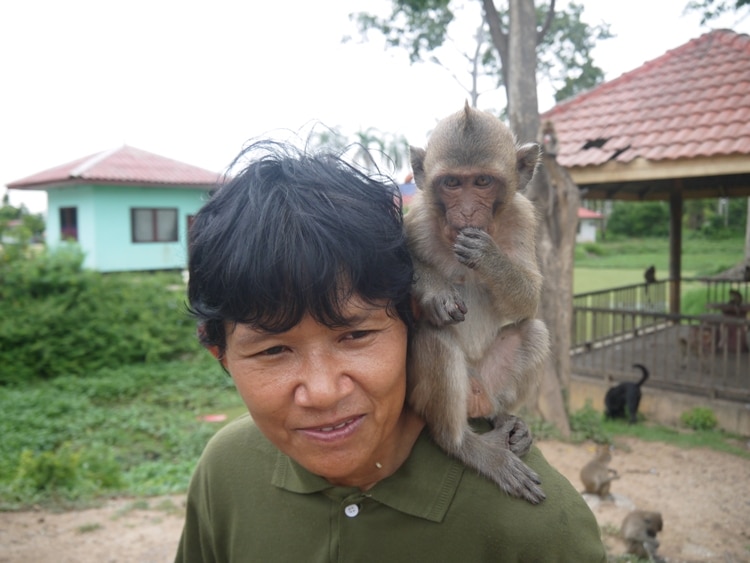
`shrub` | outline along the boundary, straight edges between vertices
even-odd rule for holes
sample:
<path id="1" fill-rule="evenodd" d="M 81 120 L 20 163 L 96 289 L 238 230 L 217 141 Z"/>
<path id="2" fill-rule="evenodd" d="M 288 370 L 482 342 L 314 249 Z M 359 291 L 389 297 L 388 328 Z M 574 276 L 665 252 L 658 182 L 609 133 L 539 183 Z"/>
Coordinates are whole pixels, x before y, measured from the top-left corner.
<path id="1" fill-rule="evenodd" d="M 44 451 L 36 454 L 29 450 L 24 450 L 20 455 L 15 479 L 11 488 L 18 496 L 39 495 L 53 495 L 70 500 L 81 498 L 95 492 L 101 492 L 106 489 L 116 489 L 122 485 L 122 473 L 110 450 L 100 447 L 91 449 L 75 450 L 69 443 L 65 443 L 55 451 Z"/>
<path id="2" fill-rule="evenodd" d="M 603 418 L 602 414 L 594 409 L 590 400 L 587 400 L 583 408 L 571 414 L 569 418 L 573 441 L 580 441 L 591 440 L 598 443 L 611 443 L 611 436 L 607 433 L 603 427 Z"/>
<path id="3" fill-rule="evenodd" d="M 182 284 L 178 275 L 126 274 L 105 275 L 81 269 L 83 255 L 73 247 L 53 252 L 44 251 L 15 260 L 5 260 L 0 266 L 0 384 L 15 384 L 33 379 L 47 379 L 64 375 L 83 375 L 102 368 L 137 363 L 150 363 L 177 358 L 200 349 L 194 334 L 194 324 L 185 311 L 184 292 L 169 290 L 169 284 Z"/>
<path id="4" fill-rule="evenodd" d="M 712 430 L 717 426 L 718 422 L 715 414 L 710 408 L 704 407 L 695 407 L 682 413 L 681 418 L 682 424 L 694 430 Z"/>

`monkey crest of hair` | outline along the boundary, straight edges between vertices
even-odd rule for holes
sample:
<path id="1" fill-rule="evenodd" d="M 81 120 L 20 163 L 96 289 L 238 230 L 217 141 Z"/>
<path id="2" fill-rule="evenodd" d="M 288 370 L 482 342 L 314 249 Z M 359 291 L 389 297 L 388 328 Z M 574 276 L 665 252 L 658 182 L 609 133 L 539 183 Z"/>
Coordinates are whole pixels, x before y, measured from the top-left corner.
<path id="1" fill-rule="evenodd" d="M 225 348 L 225 323 L 245 323 L 270 332 L 282 332 L 293 327 L 307 314 L 327 326 L 345 326 L 349 321 L 341 312 L 346 300 L 353 294 L 372 304 L 387 303 L 390 311 L 411 326 L 410 287 L 414 271 L 403 233 L 401 202 L 397 186 L 366 175 L 337 155 L 326 153 L 314 154 L 277 141 L 260 141 L 246 148 L 235 160 L 235 164 L 248 161 L 228 182 L 219 187 L 196 215 L 190 231 L 188 297 L 190 311 L 199 322 L 199 335 L 204 345 Z"/>
<path id="2" fill-rule="evenodd" d="M 454 169 L 469 166 L 485 166 L 494 168 L 499 165 L 512 168 L 515 164 L 514 148 L 516 143 L 515 137 L 511 131 L 499 118 L 471 107 L 467 102 L 462 110 L 440 121 L 432 133 L 428 145 L 425 167 L 432 168 L 439 174 L 439 169 L 435 169 L 436 161 L 441 164 L 440 168 Z M 438 145 L 439 150 L 430 151 L 432 145 Z M 505 150 L 498 151 L 499 146 Z"/>
<path id="3" fill-rule="evenodd" d="M 549 348 L 549 335 L 545 323 L 536 318 L 543 279 L 536 259 L 536 214 L 532 203 L 521 193 L 533 175 L 540 158 L 540 145 L 531 142 L 518 147 L 514 135 L 497 117 L 467 106 L 438 122 L 425 149 L 410 147 L 415 182 L 419 190 L 404 221 L 415 268 L 414 296 L 419 305 L 420 316 L 411 344 L 409 358 L 409 402 L 426 420 L 434 439 L 442 448 L 499 485 L 505 492 L 537 504 L 544 498 L 537 476 L 519 457 L 531 446 L 531 435 L 524 422 L 510 414 L 533 393 Z M 473 432 L 469 418 L 488 418 L 494 429 L 482 435 Z"/>

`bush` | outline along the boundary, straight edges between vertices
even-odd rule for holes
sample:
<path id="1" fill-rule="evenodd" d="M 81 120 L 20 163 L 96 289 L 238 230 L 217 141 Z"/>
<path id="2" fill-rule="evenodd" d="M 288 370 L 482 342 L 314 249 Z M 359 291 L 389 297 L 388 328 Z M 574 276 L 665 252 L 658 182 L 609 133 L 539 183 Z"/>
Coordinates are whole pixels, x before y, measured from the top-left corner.
<path id="1" fill-rule="evenodd" d="M 718 422 L 715 414 L 710 408 L 704 407 L 695 407 L 682 413 L 681 418 L 682 424 L 694 430 L 712 430 L 717 426 Z"/>
<path id="2" fill-rule="evenodd" d="M 594 409 L 590 400 L 587 400 L 583 408 L 570 415 L 569 419 L 572 435 L 572 439 L 577 442 L 591 440 L 597 443 L 612 443 L 611 437 L 605 430 L 603 426 L 603 415 Z"/>
<path id="3" fill-rule="evenodd" d="M 664 237 L 669 235 L 669 221 L 670 213 L 667 204 L 663 202 L 616 202 L 607 223 L 607 232 L 633 237 Z"/>
<path id="4" fill-rule="evenodd" d="M 199 349 L 194 333 L 194 322 L 187 316 L 183 292 L 168 290 L 169 282 L 182 284 L 179 275 L 123 274 L 104 275 L 82 269 L 83 255 L 73 247 L 54 252 L 44 251 L 17 259 L 3 259 L 0 266 L 0 384 L 15 384 L 33 379 L 47 379 L 64 375 L 84 375 L 94 370 L 134 363 L 151 363 L 176 358 Z"/>

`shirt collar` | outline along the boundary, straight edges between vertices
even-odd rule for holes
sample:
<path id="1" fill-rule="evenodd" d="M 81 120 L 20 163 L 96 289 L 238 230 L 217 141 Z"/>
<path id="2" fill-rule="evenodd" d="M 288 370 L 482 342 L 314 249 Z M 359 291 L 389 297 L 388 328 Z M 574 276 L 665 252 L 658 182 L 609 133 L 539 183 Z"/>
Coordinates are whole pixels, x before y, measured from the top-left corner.
<path id="1" fill-rule="evenodd" d="M 423 430 L 404 464 L 393 474 L 361 494 L 403 513 L 437 522 L 442 521 L 454 496 L 464 471 L 463 465 L 447 456 L 429 439 L 427 430 Z M 344 497 L 355 492 L 356 488 L 335 487 L 320 476 L 312 474 L 286 455 L 278 451 L 277 461 L 272 478 L 272 484 L 280 488 L 299 494 L 311 494 L 325 491 L 326 494 Z"/>

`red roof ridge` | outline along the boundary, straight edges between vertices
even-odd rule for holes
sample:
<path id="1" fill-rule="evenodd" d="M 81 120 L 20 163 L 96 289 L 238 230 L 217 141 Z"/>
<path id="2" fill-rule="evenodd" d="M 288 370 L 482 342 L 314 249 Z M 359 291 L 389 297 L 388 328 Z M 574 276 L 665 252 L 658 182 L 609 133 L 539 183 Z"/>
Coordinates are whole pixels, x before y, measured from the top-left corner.
<path id="1" fill-rule="evenodd" d="M 145 185 L 188 186 L 201 189 L 214 187 L 223 181 L 222 174 L 214 172 L 126 145 L 120 147 L 100 152 L 68 163 L 50 168 L 6 185 L 12 189 L 40 189 L 85 183 L 100 183 L 130 185 L 135 184 Z"/>
<path id="2" fill-rule="evenodd" d="M 107 159 L 108 157 L 126 147 L 124 144 L 123 146 L 100 152 L 89 157 L 80 164 L 71 170 L 69 175 L 73 178 L 83 177 L 86 171 L 90 170 L 99 163 Z"/>

